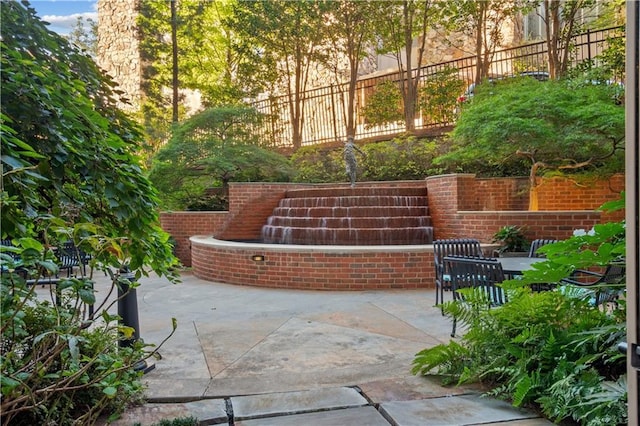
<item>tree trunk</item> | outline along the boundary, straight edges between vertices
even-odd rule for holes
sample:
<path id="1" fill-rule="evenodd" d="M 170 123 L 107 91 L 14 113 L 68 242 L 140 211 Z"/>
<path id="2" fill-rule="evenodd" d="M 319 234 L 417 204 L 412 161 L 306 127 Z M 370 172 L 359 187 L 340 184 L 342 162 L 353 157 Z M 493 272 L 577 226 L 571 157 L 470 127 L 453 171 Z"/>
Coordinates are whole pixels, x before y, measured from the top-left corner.
<path id="1" fill-rule="evenodd" d="M 478 10 L 476 34 L 475 45 L 476 65 L 475 70 L 476 74 L 475 83 L 480 84 L 485 77 L 485 68 L 483 52 L 485 28 L 486 26 L 486 6 L 483 1 L 479 3 L 480 9 Z"/>
<path id="2" fill-rule="evenodd" d="M 404 101 L 405 123 L 405 128 L 408 133 L 415 133 L 415 127 L 416 93 L 416 87 L 414 84 L 412 69 L 412 47 L 413 39 L 412 35 L 413 17 L 410 10 L 408 2 L 404 0 L 403 5 L 404 35 L 404 42 L 406 59 L 405 76 L 406 85 L 405 88 L 406 93 L 403 94 Z"/>
<path id="3" fill-rule="evenodd" d="M 529 182 L 530 186 L 529 193 L 529 211 L 538 211 L 539 207 L 538 198 L 538 188 L 536 176 L 537 176 L 537 170 L 541 167 L 542 163 L 536 161 L 532 166 L 530 171 Z"/>
<path id="4" fill-rule="evenodd" d="M 546 33 L 546 40 L 548 56 L 550 79 L 557 79 L 561 74 L 559 52 L 559 42 L 561 21 L 560 12 L 560 3 L 555 0 L 546 0 L 544 3 L 545 25 Z"/>
<path id="5" fill-rule="evenodd" d="M 177 0 L 170 0 L 171 16 L 171 28 L 172 50 L 172 123 L 177 123 L 179 119 L 178 110 L 178 103 L 179 95 L 178 90 L 179 86 L 178 77 L 178 54 L 177 31 L 177 13 L 176 6 Z"/>

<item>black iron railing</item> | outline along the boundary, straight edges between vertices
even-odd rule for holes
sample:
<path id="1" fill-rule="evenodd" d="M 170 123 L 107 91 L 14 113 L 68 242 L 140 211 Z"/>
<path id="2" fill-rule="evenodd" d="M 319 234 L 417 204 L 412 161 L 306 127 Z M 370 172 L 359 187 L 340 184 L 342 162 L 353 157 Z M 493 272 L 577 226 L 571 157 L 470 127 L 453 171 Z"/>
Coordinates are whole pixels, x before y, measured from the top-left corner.
<path id="1" fill-rule="evenodd" d="M 337 142 L 346 139 L 346 112 L 348 83 L 315 88 L 308 91 L 303 95 L 305 111 L 303 119 L 301 146 Z M 542 41 L 495 52 L 489 70 L 489 76 L 515 75 L 527 71 L 548 71 L 546 42 Z M 263 143 L 277 147 L 292 147 L 291 134 L 291 124 L 287 96 L 276 96 L 251 103 L 265 118 L 262 126 L 256 129 Z M 363 108 L 377 85 L 388 80 L 399 82 L 403 77 L 397 71 L 388 74 L 358 79 L 356 96 L 356 136 L 358 140 L 382 137 L 392 137 L 406 132 L 404 123 L 375 126 L 366 126 L 363 114 Z M 610 39 L 624 37 L 624 27 L 615 27 L 596 31 L 589 31 L 573 38 L 570 67 L 588 60 L 594 60 L 606 47 Z M 475 81 L 476 65 L 476 56 L 470 56 L 450 61 L 421 67 L 416 70 L 422 83 L 431 76 L 447 69 L 455 69 L 459 79 L 463 81 L 465 87 Z M 453 125 L 454 116 L 446 121 L 432 119 L 421 111 L 417 110 L 414 123 L 417 131 Z"/>

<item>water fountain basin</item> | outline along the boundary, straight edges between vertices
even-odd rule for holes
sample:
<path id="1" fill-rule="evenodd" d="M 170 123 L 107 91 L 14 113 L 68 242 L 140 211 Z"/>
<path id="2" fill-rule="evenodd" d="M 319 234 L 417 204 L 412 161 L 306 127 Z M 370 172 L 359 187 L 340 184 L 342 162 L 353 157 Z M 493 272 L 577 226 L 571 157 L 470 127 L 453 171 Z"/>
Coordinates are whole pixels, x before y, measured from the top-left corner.
<path id="1" fill-rule="evenodd" d="M 325 245 L 269 244 L 219 240 L 209 236 L 194 236 L 190 238 L 192 266 L 195 275 L 202 279 L 230 284 L 277 288 L 320 290 L 354 290 L 425 289 L 434 287 L 433 246 L 429 244 L 407 245 L 370 245 L 366 246 L 346 245 L 339 246 Z"/>

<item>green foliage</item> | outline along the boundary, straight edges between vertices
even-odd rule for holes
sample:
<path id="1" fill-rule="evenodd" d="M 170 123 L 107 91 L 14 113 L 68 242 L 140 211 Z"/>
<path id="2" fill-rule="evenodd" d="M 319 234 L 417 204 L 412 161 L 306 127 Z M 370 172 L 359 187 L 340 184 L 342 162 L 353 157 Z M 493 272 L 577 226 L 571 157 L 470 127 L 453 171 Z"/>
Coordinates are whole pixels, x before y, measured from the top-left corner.
<path id="1" fill-rule="evenodd" d="M 618 417 L 613 424 L 624 421 L 625 407 L 624 395 L 598 403 L 592 400 L 590 417 L 581 417 L 586 411 L 578 406 L 592 394 L 602 394 L 608 386 L 607 382 L 619 380 L 625 372 L 625 360 L 617 353 L 616 343 L 625 337 L 624 314 L 610 315 L 591 306 L 588 301 L 552 291 L 533 293 L 528 289 L 523 288 L 509 292 L 509 302 L 500 308 L 488 309 L 481 299 L 468 298 L 466 304 L 446 303 L 444 307 L 446 315 L 454 315 L 469 327 L 460 343 L 454 342 L 423 350 L 415 356 L 413 372 L 417 374 L 428 374 L 433 370 L 444 377 L 445 382 L 457 381 L 457 383 L 481 382 L 492 388 L 487 394 L 511 400 L 515 406 L 538 404 L 547 415 L 558 421 L 570 417 L 588 424 L 597 424 L 610 409 L 615 407 Z"/>
<path id="2" fill-rule="evenodd" d="M 390 80 L 386 80 L 376 86 L 362 112 L 365 120 L 365 128 L 369 129 L 373 127 L 404 122 L 404 116 L 402 106 L 402 97 L 398 84 Z"/>
<path id="3" fill-rule="evenodd" d="M 164 419 L 158 422 L 152 424 L 151 426 L 197 426 L 200 424 L 197 418 L 191 417 L 182 417 L 170 420 Z M 134 426 L 141 426 L 141 423 L 135 423 Z"/>
<path id="4" fill-rule="evenodd" d="M 144 356 L 142 344 L 126 349 L 117 349 L 118 333 L 131 331 L 118 326 L 117 318 L 98 306 L 96 319 L 84 317 L 84 304 L 95 302 L 92 275 L 98 265 L 107 272 L 128 264 L 137 279 L 150 269 L 176 282 L 175 264 L 167 234 L 160 229 L 156 210 L 157 202 L 155 191 L 145 177 L 135 152 L 139 148 L 141 133 L 133 121 L 117 108 L 113 94 L 114 86 L 89 57 L 72 47 L 67 40 L 48 30 L 31 9 L 17 1 L 0 2 L 2 18 L 1 65 L 2 92 L 1 105 L 2 181 L 0 196 L 3 239 L 9 237 L 16 246 L 1 251 L 2 343 L 1 347 L 3 421 L 19 424 L 51 424 L 92 423 L 101 411 L 119 410 L 140 396 L 141 385 L 131 364 Z M 35 284 L 59 272 L 55 254 L 50 248 L 69 239 L 91 257 L 90 276 L 60 280 L 58 287 L 62 297 L 59 307 L 35 297 Z"/>
<path id="5" fill-rule="evenodd" d="M 136 124 L 117 108 L 112 93 L 113 83 L 105 77 L 91 59 L 71 47 L 65 39 L 47 30 L 33 12 L 14 2 L 2 2 L 3 21 L 2 32 L 2 166 L 2 234 L 16 238 L 36 231 L 46 218 L 57 217 L 72 225 L 86 222 L 99 226 L 106 235 L 128 237 L 129 264 L 134 271 L 147 264 L 160 274 L 169 274 L 175 260 L 166 244 L 168 235 L 161 231 L 155 209 L 157 202 L 155 190 L 144 176 L 137 157 L 133 153 L 139 146 L 141 135 Z"/>
<path id="6" fill-rule="evenodd" d="M 18 238 L 12 240 L 13 248 L 1 247 L 0 262 L 4 271 L 1 278 L 1 359 L 2 377 L 1 384 L 3 421 L 18 425 L 45 424 L 92 424 L 104 412 L 115 415 L 142 398 L 141 372 L 135 370 L 136 363 L 153 355 L 142 341 L 135 341 L 131 346 L 118 347 L 117 342 L 130 336 L 134 330 L 119 324 L 120 317 L 107 313 L 117 301 L 104 301 L 97 304 L 93 289 L 95 283 L 93 273 L 98 264 L 92 259 L 89 275 L 62 279 L 57 285 L 51 284 L 49 298 L 37 294 L 36 289 L 58 273 L 54 251 L 37 240 L 29 238 Z M 122 284 L 122 277 L 111 272 L 110 266 L 121 263 L 126 256 L 113 255 L 127 250 L 119 241 L 99 234 L 77 241 L 84 248 L 92 247 L 97 259 L 106 259 L 104 252 L 115 259 L 111 264 L 99 265 L 112 279 L 111 293 Z M 95 317 L 88 316 L 87 304 L 95 304 Z M 65 229 L 55 229 L 56 233 L 71 232 Z M 125 280 L 125 284 L 134 287 L 138 284 Z M 59 297 L 59 304 L 52 302 Z"/>
<path id="7" fill-rule="evenodd" d="M 572 238 L 539 248 L 548 257 L 518 279 L 505 281 L 502 286 L 508 294 L 508 302 L 499 308 L 488 309 L 484 300 L 466 295 L 465 302 L 448 302 L 443 305 L 444 314 L 455 317 L 468 328 L 460 341 L 423 350 L 414 358 L 413 373 L 418 374 L 440 373 L 446 382 L 480 382 L 492 388 L 487 394 L 510 400 L 516 406 L 535 405 L 556 423 L 571 419 L 585 425 L 626 424 L 626 357 L 617 351 L 617 344 L 626 338 L 626 302 L 623 294 L 615 306 L 594 306 L 590 293 L 582 288 L 561 284 L 561 280 L 569 276 L 574 269 L 605 265 L 618 261 L 624 256 L 624 223 L 609 223 L 595 226 L 590 232 L 577 232 Z M 536 283 L 556 283 L 557 290 L 532 293 L 531 285 Z M 624 292 L 624 284 L 617 289 Z"/>
<path id="8" fill-rule="evenodd" d="M 234 34 L 223 23 L 230 17 L 232 1 L 222 0 L 214 2 L 204 2 L 196 0 L 183 0 L 176 2 L 177 22 L 177 38 L 179 77 L 179 119 L 193 112 L 187 109 L 186 96 L 189 90 L 198 92 L 204 105 L 213 106 L 239 102 L 243 94 L 235 77 L 241 59 L 231 47 L 235 42 Z M 140 107 L 139 120 L 143 125 L 147 139 L 142 148 L 146 158 L 151 157 L 170 138 L 172 117 L 172 98 L 166 89 L 172 87 L 172 44 L 167 36 L 171 34 L 171 22 L 170 1 L 142 1 L 140 6 L 137 24 L 140 34 L 140 52 L 143 63 L 141 88 L 144 94 Z"/>
<path id="9" fill-rule="evenodd" d="M 492 243 L 501 243 L 501 246 L 498 250 L 499 253 L 510 252 L 526 252 L 529 248 L 529 242 L 524 235 L 524 229 L 521 227 L 513 225 L 508 225 L 500 228 L 493 236 Z"/>
<path id="10" fill-rule="evenodd" d="M 345 180 L 342 150 L 323 147 L 319 145 L 301 147 L 291 156 L 290 161 L 295 170 L 295 175 L 293 179 L 296 182 L 323 183 L 324 182 L 339 182 Z"/>
<path id="11" fill-rule="evenodd" d="M 438 174 L 441 170 L 434 167 L 432 163 L 438 152 L 439 146 L 436 140 L 427 139 L 410 136 L 396 138 L 390 141 L 367 144 L 363 149 L 367 155 L 364 161 L 362 175 L 364 180 L 376 181 L 395 180 L 416 180 L 423 179 L 428 176 Z"/>
<path id="12" fill-rule="evenodd" d="M 541 82 L 531 78 L 512 78 L 490 84 L 486 83 L 476 86 L 475 95 L 464 107 L 454 130 L 451 134 L 454 144 L 452 151 L 437 160 L 467 172 L 478 168 L 495 167 L 502 168 L 508 164 L 528 162 L 534 172 L 552 171 L 571 172 L 597 170 L 600 174 L 624 170 L 624 108 L 615 101 L 615 88 L 608 85 L 587 84 L 577 85 L 567 81 L 555 81 Z"/>
<path id="13" fill-rule="evenodd" d="M 432 161 L 436 156 L 440 146 L 436 140 L 421 138 L 411 136 L 397 138 L 389 141 L 367 144 L 361 147 L 366 156 L 358 161 L 358 165 L 360 180 L 374 181 L 395 180 L 409 180 L 422 179 L 428 176 L 438 174 L 441 170 L 432 165 Z M 294 180 L 298 182 L 345 182 L 345 169 L 341 148 L 328 149 L 317 146 L 302 147 L 291 156 L 291 164 L 298 170 Z"/>
<path id="14" fill-rule="evenodd" d="M 167 145 L 160 150 L 153 160 L 153 166 L 150 172 L 150 179 L 160 191 L 163 208 L 179 210 L 191 205 L 193 209 L 200 210 L 207 207 L 214 209 L 225 208 L 226 201 L 207 195 L 207 190 L 213 187 L 222 187 L 224 190 L 230 181 L 288 181 L 290 172 L 287 159 L 272 151 L 257 146 L 250 130 L 259 123 L 260 118 L 253 109 L 239 106 L 226 106 L 204 110 L 174 128 L 173 136 Z"/>
<path id="15" fill-rule="evenodd" d="M 86 18 L 86 22 L 81 16 L 78 16 L 76 22 L 67 37 L 69 41 L 88 53 L 95 57 L 97 53 L 97 23 L 90 18 Z"/>
<path id="16" fill-rule="evenodd" d="M 231 45 L 234 41 L 233 35 L 223 23 L 231 16 L 231 1 L 205 2 L 190 0 L 183 0 L 177 3 L 177 40 L 179 60 L 181 89 L 187 88 L 197 90 L 202 94 L 204 104 L 208 106 L 223 104 L 238 100 L 241 96 L 238 92 L 232 77 L 236 68 L 238 59 L 233 52 Z M 145 94 L 155 99 L 161 99 L 162 87 L 171 87 L 172 72 L 171 43 L 167 41 L 166 35 L 171 33 L 171 15 L 169 2 L 141 2 L 138 23 L 141 34 L 141 53 L 145 61 Z"/>
<path id="17" fill-rule="evenodd" d="M 312 79 L 314 67 L 325 62 L 326 54 L 321 48 L 326 41 L 331 21 L 324 13 L 327 7 L 334 3 L 312 1 L 296 2 L 277 0 L 260 0 L 249 2 L 236 2 L 233 7 L 233 16 L 226 22 L 234 33 L 239 35 L 239 42 L 233 47 L 238 54 L 251 59 L 243 62 L 238 70 L 242 83 L 254 89 L 264 91 L 268 89 L 273 92 L 285 94 L 291 129 L 290 139 L 293 146 L 299 148 L 301 145 L 307 87 Z"/>
<path id="18" fill-rule="evenodd" d="M 458 76 L 458 71 L 454 68 L 448 67 L 428 77 L 420 89 L 419 104 L 428 123 L 451 123 L 455 121 L 456 115 L 455 111 L 456 107 L 456 101 L 459 95 L 464 91 L 465 85 L 464 81 L 460 80 Z"/>

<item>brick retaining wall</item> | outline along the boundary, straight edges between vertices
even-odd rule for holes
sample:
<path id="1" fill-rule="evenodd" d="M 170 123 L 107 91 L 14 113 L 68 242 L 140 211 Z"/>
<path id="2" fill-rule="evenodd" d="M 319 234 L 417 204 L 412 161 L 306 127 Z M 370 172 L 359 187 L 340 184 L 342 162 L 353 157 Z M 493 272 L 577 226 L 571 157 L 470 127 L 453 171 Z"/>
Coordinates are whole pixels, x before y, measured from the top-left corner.
<path id="1" fill-rule="evenodd" d="M 160 215 L 160 223 L 162 228 L 173 237 L 176 243 L 175 250 L 175 254 L 179 258 L 183 265 L 188 267 L 192 266 L 191 259 L 191 245 L 189 238 L 194 235 L 202 234 L 217 235 L 228 216 L 228 212 L 162 212 Z"/>
<path id="2" fill-rule="evenodd" d="M 287 190 L 305 187 L 324 187 L 333 185 L 239 183 L 230 185 L 230 212 L 166 212 L 161 214 L 161 226 L 178 241 L 177 254 L 185 266 L 193 266 L 195 275 L 211 280 L 259 286 L 328 289 L 424 288 L 433 286 L 433 259 L 431 245 L 418 250 L 393 251 L 392 247 L 379 251 L 328 254 L 323 251 L 301 246 L 291 250 L 276 246 L 261 264 L 250 259 L 256 250 L 250 249 L 213 246 L 198 238 L 189 240 L 190 236 L 196 235 L 239 240 L 258 240 L 262 226 L 279 200 Z M 547 211 L 526 212 L 528 197 L 527 180 L 522 178 L 492 179 L 478 179 L 473 175 L 457 174 L 431 177 L 424 181 L 359 183 L 368 186 L 400 186 L 427 187 L 429 207 L 436 238 L 475 237 L 488 244 L 494 232 L 506 225 L 525 226 L 527 238 L 567 238 L 576 229 L 589 229 L 595 224 L 623 218 L 623 211 L 610 216 L 593 210 L 606 201 L 617 199 L 624 185 L 624 176 L 618 176 L 604 182 L 577 183 L 558 178 L 542 180 L 539 189 L 540 209 Z M 263 244 L 259 250 L 267 250 Z"/>
<path id="3" fill-rule="evenodd" d="M 197 236 L 191 238 L 194 275 L 206 280 L 236 284 L 275 288 L 289 288 L 313 290 L 369 290 L 392 289 L 421 289 L 433 287 L 434 277 L 433 254 L 432 246 L 409 246 L 400 250 L 391 246 L 383 249 L 379 246 L 354 248 L 331 246 L 284 246 L 245 244 L 236 244 L 229 242 L 216 241 L 208 237 Z M 264 255 L 264 261 L 252 261 L 252 255 Z"/>

